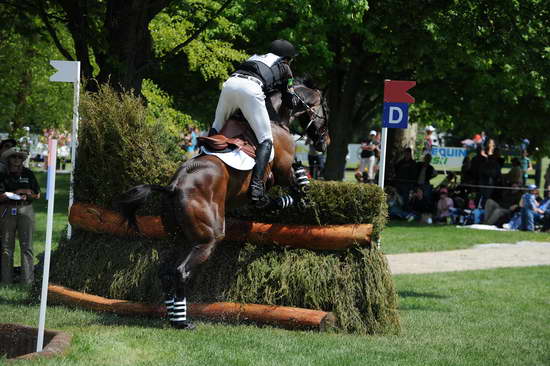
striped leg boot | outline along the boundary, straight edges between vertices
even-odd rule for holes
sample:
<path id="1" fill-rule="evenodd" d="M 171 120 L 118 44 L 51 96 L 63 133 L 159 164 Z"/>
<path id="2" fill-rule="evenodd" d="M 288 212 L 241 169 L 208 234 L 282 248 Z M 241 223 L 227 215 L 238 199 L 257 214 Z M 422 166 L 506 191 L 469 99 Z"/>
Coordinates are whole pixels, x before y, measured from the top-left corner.
<path id="1" fill-rule="evenodd" d="M 171 319 L 173 316 L 174 301 L 174 297 L 172 296 L 168 296 L 164 302 L 168 319 Z"/>
<path id="2" fill-rule="evenodd" d="M 193 324 L 187 320 L 187 306 L 185 297 L 175 297 L 173 300 L 173 307 L 172 312 L 169 316 L 169 320 L 172 327 L 180 329 L 187 329 L 191 330 L 195 328 Z"/>

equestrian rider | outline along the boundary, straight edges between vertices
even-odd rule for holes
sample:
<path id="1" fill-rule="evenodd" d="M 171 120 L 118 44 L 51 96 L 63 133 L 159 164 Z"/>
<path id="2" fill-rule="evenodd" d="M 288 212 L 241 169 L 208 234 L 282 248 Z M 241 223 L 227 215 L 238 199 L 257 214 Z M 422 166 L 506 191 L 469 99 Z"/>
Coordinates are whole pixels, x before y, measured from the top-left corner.
<path id="1" fill-rule="evenodd" d="M 295 48 L 291 43 L 285 40 L 276 40 L 271 43 L 269 53 L 261 55 L 254 55 L 241 64 L 231 76 L 223 85 L 216 110 L 215 119 L 209 135 L 218 134 L 225 122 L 239 108 L 254 132 L 259 144 L 256 150 L 256 163 L 253 169 L 248 193 L 251 200 L 257 205 L 265 204 L 264 172 L 269 160 L 273 144 L 273 140 L 270 120 L 265 103 L 266 94 L 276 90 L 280 90 L 284 101 L 294 107 L 297 102 L 292 85 L 293 78 L 290 63 L 293 57 L 297 55 Z"/>

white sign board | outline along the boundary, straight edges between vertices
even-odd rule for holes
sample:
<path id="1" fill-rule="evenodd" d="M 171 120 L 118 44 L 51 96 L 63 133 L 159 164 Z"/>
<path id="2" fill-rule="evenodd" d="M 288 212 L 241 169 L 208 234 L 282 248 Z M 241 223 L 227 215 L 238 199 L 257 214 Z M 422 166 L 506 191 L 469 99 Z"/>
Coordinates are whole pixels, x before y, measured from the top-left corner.
<path id="1" fill-rule="evenodd" d="M 468 152 L 466 148 L 450 147 L 432 147 L 432 159 L 431 163 L 436 170 L 460 170 L 464 159 L 467 156 Z"/>

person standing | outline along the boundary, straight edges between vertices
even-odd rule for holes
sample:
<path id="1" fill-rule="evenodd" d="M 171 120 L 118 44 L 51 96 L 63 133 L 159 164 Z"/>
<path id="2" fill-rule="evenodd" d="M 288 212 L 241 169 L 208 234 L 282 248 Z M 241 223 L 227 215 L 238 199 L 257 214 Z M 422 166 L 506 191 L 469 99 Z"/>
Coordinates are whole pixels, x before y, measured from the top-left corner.
<path id="1" fill-rule="evenodd" d="M 0 170 L 0 174 L 5 174 L 7 171 L 7 161 L 1 158 L 1 156 L 4 152 L 13 147 L 17 145 L 17 141 L 14 139 L 7 139 L 0 142 Z"/>
<path id="2" fill-rule="evenodd" d="M 530 159 L 528 158 L 528 154 L 527 150 L 522 150 L 522 156 L 520 160 L 520 164 L 522 172 L 523 185 L 526 185 L 528 179 L 529 171 L 533 169 L 532 166 Z"/>
<path id="3" fill-rule="evenodd" d="M 27 152 L 22 150 L 18 147 L 13 147 L 3 153 L 1 157 L 8 162 L 8 172 L 0 176 L 0 208 L 1 252 L 1 282 L 8 284 L 13 281 L 14 254 L 16 234 L 18 236 L 21 252 L 22 282 L 26 284 L 32 283 L 34 276 L 34 257 L 32 244 L 35 220 L 32 202 L 40 197 L 40 189 L 34 173 L 22 165 L 28 156 Z"/>
<path id="4" fill-rule="evenodd" d="M 367 183 L 374 183 L 375 175 L 376 153 L 378 149 L 378 142 L 376 139 L 377 132 L 375 130 L 371 130 L 368 138 L 364 139 L 361 143 L 361 159 L 360 163 L 359 172 L 362 176 L 364 174 L 365 166 L 367 169 Z"/>
<path id="5" fill-rule="evenodd" d="M 427 154 L 432 154 L 433 138 L 432 134 L 435 130 L 436 129 L 432 126 L 430 125 L 425 128 L 425 134 L 423 144 L 423 148 L 422 155 L 424 156 Z"/>

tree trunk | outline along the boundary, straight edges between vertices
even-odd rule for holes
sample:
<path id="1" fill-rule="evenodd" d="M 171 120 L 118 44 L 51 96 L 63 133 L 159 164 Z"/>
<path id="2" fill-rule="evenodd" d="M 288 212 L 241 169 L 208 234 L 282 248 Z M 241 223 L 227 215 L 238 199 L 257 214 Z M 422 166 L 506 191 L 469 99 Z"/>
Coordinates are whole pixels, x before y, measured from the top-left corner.
<path id="1" fill-rule="evenodd" d="M 332 78 L 328 92 L 328 101 L 330 113 L 329 122 L 329 129 L 331 140 L 327 153 L 327 157 L 324 176 L 326 180 L 343 180 L 345 172 L 346 161 L 346 157 L 348 153 L 348 144 L 351 140 L 353 133 L 353 118 L 355 110 L 361 106 L 356 106 L 356 97 L 363 80 L 363 75 L 362 70 L 364 62 L 359 58 L 347 67 L 347 72 L 342 73 L 343 66 L 339 65 L 335 66 L 332 74 L 337 76 Z"/>
<path id="2" fill-rule="evenodd" d="M 141 91 L 143 77 L 137 73 L 138 69 L 149 62 L 153 56 L 152 47 L 152 41 L 149 31 L 148 26 L 151 19 L 149 1 L 145 0 L 131 0 L 127 1 L 108 1 L 104 28 L 105 28 L 107 51 L 98 58 L 98 63 L 100 67 L 100 72 L 97 77 L 99 83 L 108 82 L 117 89 L 133 90 L 134 94 L 139 95 Z"/>
<path id="3" fill-rule="evenodd" d="M 385 179 L 391 180 L 395 176 L 395 172 L 394 168 L 396 163 L 402 158 L 405 148 L 410 147 L 414 152 L 416 140 L 417 124 L 409 124 L 408 129 L 400 129 L 394 128 L 388 129 L 388 136 L 386 154 L 386 164 Z"/>

